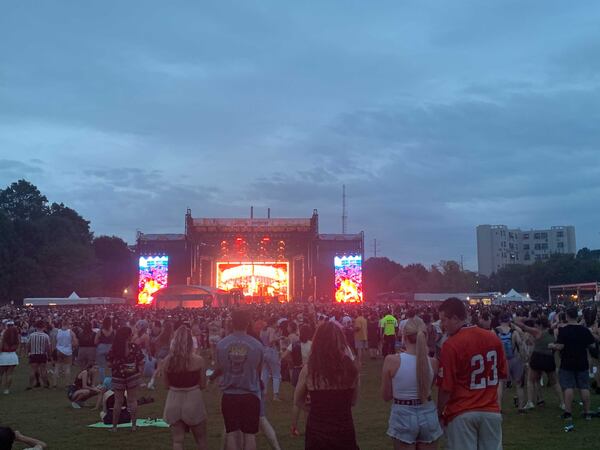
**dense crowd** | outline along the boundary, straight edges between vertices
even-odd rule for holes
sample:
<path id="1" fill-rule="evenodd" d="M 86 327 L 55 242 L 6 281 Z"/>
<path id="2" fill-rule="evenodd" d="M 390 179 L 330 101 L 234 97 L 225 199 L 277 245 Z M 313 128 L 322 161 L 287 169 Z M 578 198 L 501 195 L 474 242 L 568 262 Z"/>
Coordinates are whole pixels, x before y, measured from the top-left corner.
<path id="1" fill-rule="evenodd" d="M 289 421 L 291 435 L 304 439 L 306 449 L 355 449 L 360 441 L 354 430 L 352 408 L 360 397 L 360 369 L 367 358 L 384 358 L 381 380 L 381 397 L 391 403 L 388 432 L 395 449 L 434 449 L 444 433 L 449 450 L 502 449 L 502 397 L 507 386 L 515 386 L 514 405 L 521 414 L 544 405 L 542 383 L 553 386 L 561 408 L 564 431 L 574 430 L 573 398 L 576 390 L 580 391 L 584 420 L 596 416 L 590 409 L 590 378 L 600 378 L 598 343 L 600 336 L 595 306 L 583 310 L 573 306 L 468 306 L 453 297 L 436 306 L 408 305 L 326 305 L 302 303 L 231 308 L 159 310 L 118 305 L 33 308 L 6 306 L 0 308 L 0 387 L 4 395 L 11 395 L 12 377 L 18 364 L 29 363 L 29 390 L 64 387 L 73 408 L 80 408 L 91 399 L 111 432 L 117 432 L 119 424 L 128 423 L 136 430 L 138 406 L 153 400 L 140 394 L 154 389 L 159 380 L 168 388 L 163 417 L 171 428 L 173 449 L 182 449 L 186 430 L 192 433 L 198 448 L 206 448 L 207 416 L 202 391 L 209 382 L 217 383 L 222 393 L 221 408 L 224 424 L 223 449 L 255 449 L 257 432 L 263 431 L 271 448 L 280 449 L 277 434 L 265 415 L 265 398 L 281 401 L 279 393 L 282 380 L 296 387 Z M 46 448 L 46 443 L 0 426 L 0 448 L 11 448 L 12 442 L 20 440 L 33 448 Z M 298 430 L 301 415 L 306 415 L 305 430 Z M 432 400 L 432 391 L 437 390 L 437 403 Z"/>

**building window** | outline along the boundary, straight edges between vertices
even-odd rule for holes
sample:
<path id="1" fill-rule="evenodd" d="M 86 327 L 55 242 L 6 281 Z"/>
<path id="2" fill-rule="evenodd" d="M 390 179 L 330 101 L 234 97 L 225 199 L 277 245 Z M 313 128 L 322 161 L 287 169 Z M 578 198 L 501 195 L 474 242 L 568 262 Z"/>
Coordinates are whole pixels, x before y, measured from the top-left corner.
<path id="1" fill-rule="evenodd" d="M 534 236 L 535 239 L 540 239 L 540 233 L 535 233 Z"/>
<path id="2" fill-rule="evenodd" d="M 564 237 L 564 232 L 562 231 L 557 231 L 556 235 L 561 238 Z"/>
<path id="3" fill-rule="evenodd" d="M 529 248 L 529 244 L 524 244 L 523 246 L 523 250 L 529 250 L 530 246 Z"/>
<path id="4" fill-rule="evenodd" d="M 536 243 L 534 247 L 536 250 L 540 250 L 541 249 L 541 245 L 542 244 Z"/>
<path id="5" fill-rule="evenodd" d="M 564 243 L 562 242 L 558 242 L 557 244 L 557 248 L 562 248 L 560 249 L 564 248 Z"/>
<path id="6" fill-rule="evenodd" d="M 548 244 L 546 243 L 542 243 L 541 246 L 542 249 L 544 250 L 548 249 Z"/>
<path id="7" fill-rule="evenodd" d="M 541 255 L 535 255 L 535 260 L 541 260 Z"/>
<path id="8" fill-rule="evenodd" d="M 509 247 L 510 249 L 514 249 L 514 244 L 513 243 L 509 243 Z"/>
<path id="9" fill-rule="evenodd" d="M 530 260 L 530 256 L 529 253 L 526 253 L 524 256 L 524 260 Z"/>
<path id="10" fill-rule="evenodd" d="M 523 235 L 523 239 L 529 239 L 529 233 L 524 233 Z"/>
<path id="11" fill-rule="evenodd" d="M 543 239 L 547 239 L 548 237 L 548 233 L 544 232 L 545 233 L 541 233 L 541 238 Z"/>

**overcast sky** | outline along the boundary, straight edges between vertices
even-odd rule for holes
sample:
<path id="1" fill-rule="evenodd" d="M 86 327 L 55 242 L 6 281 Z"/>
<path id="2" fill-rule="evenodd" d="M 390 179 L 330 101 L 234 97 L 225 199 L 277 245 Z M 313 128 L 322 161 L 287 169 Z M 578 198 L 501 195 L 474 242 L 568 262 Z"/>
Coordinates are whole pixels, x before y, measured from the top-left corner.
<path id="1" fill-rule="evenodd" d="M 365 230 L 367 257 L 373 254 L 373 238 L 378 239 L 378 253 L 404 263 L 459 259 L 463 254 L 466 268 L 477 269 L 475 225 L 488 223 L 527 228 L 574 224 L 578 247 L 600 248 L 600 3 L 593 1 L 379 1 L 256 1 L 180 2 L 132 1 L 4 2 L 0 7 L 0 188 L 23 177 L 32 182 L 52 201 L 63 202 L 88 219 L 95 234 L 117 235 L 133 243 L 137 228 L 145 232 L 183 232 L 185 208 L 190 207 L 194 217 L 246 217 L 252 204 L 258 217 L 270 206 L 275 217 L 308 217 L 318 208 L 321 232 L 341 232 L 342 185 L 346 183 L 350 233 Z"/>

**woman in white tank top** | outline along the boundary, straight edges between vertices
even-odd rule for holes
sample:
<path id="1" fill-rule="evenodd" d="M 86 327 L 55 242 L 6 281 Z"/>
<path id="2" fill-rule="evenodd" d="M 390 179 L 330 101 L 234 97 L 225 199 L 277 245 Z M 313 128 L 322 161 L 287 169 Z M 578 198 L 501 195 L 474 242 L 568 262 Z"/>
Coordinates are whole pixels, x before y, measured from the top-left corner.
<path id="1" fill-rule="evenodd" d="M 74 348 L 78 345 L 78 342 L 76 336 L 70 328 L 70 324 L 66 319 L 62 322 L 61 326 L 56 335 L 55 350 L 56 348 L 56 365 L 54 387 L 63 386 L 68 386 L 71 381 L 71 368 Z"/>
<path id="2" fill-rule="evenodd" d="M 438 367 L 438 361 L 428 357 L 426 326 L 418 316 L 407 320 L 402 332 L 406 349 L 405 353 L 388 355 L 385 360 L 382 372 L 382 378 L 381 391 L 384 401 L 393 400 L 387 433 L 392 439 L 395 449 L 436 449 L 438 440 L 443 433 L 439 423 L 436 406 L 431 399 L 431 389 Z"/>

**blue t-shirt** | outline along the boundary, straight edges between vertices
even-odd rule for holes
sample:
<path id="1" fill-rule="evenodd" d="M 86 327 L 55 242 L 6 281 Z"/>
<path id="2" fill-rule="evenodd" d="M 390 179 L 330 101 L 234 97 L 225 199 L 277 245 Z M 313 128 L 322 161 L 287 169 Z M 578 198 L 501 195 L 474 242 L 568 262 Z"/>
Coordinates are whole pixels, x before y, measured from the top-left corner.
<path id="1" fill-rule="evenodd" d="M 253 394 L 260 398 L 260 390 L 259 367 L 261 366 L 263 358 L 263 346 L 261 342 L 243 332 L 234 332 L 218 342 L 216 348 L 217 366 L 222 372 L 220 387 L 223 393 L 230 394 Z"/>

